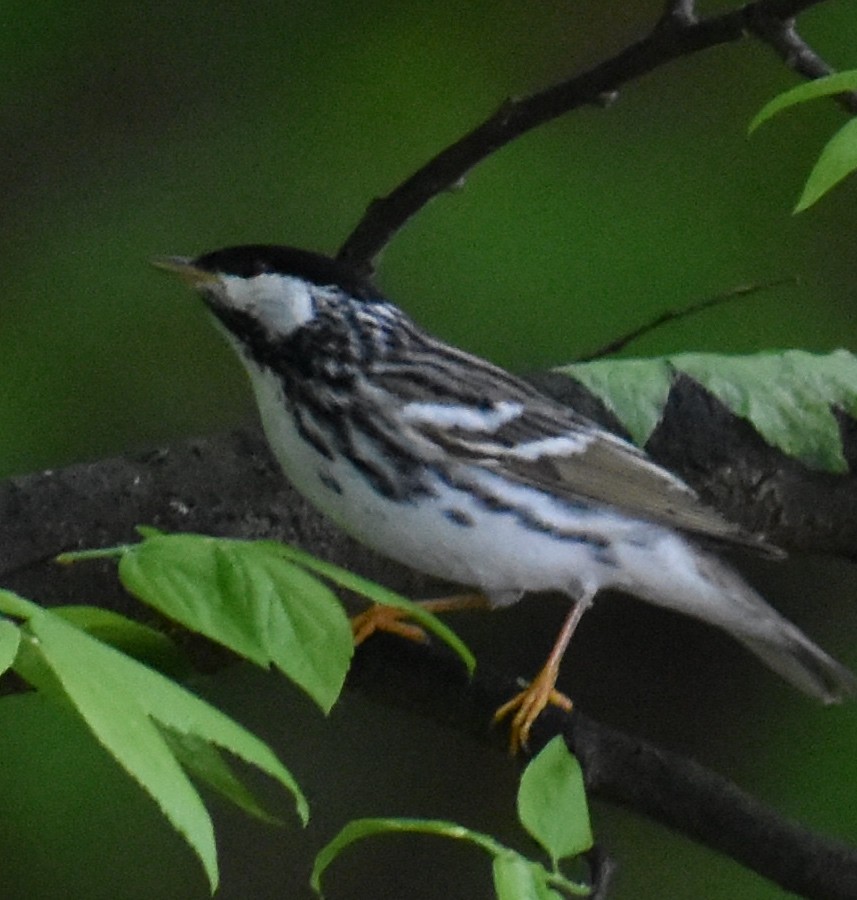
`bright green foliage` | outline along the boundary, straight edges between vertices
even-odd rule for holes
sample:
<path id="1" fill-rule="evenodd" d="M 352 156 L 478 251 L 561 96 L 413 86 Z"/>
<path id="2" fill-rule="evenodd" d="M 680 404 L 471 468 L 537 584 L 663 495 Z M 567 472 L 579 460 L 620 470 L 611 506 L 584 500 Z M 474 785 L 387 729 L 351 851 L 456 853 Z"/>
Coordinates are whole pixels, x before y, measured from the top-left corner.
<path id="1" fill-rule="evenodd" d="M 282 824 L 281 820 L 269 813 L 235 775 L 215 745 L 189 733 L 181 733 L 162 725 L 161 733 L 175 756 L 186 770 L 198 781 L 204 782 L 228 801 L 248 814 L 269 824 Z"/>
<path id="2" fill-rule="evenodd" d="M 299 816 L 306 822 L 307 804 L 296 783 L 265 744 L 161 674 L 124 655 L 123 650 L 184 673 L 182 656 L 168 639 L 117 614 L 86 607 L 66 607 L 50 613 L 16 595 L 0 591 L 0 613 L 24 619 L 29 638 L 19 653 L 21 628 L 0 618 L 0 663 L 9 658 L 20 675 L 48 694 L 70 701 L 99 741 L 157 802 L 164 813 L 200 857 L 213 889 L 217 883 L 217 861 L 211 820 L 184 770 L 247 812 L 266 821 L 275 821 L 235 776 L 217 748 L 221 746 L 278 779 L 295 795 Z M 169 535 L 143 527 L 139 544 L 65 554 L 59 562 L 118 557 L 120 579 L 131 593 L 173 619 L 262 666 L 273 664 L 303 688 L 326 713 L 339 696 L 353 651 L 350 627 L 339 600 L 314 573 L 378 602 L 401 608 L 449 643 L 472 670 L 473 657 L 456 636 L 431 615 L 399 595 L 294 548 L 270 541 L 237 541 L 190 534 Z M 96 635 L 120 649 L 100 643 Z"/>
<path id="3" fill-rule="evenodd" d="M 582 384 L 600 399 L 616 416 L 638 446 L 645 445 L 661 418 L 674 376 L 674 371 L 669 359 L 662 357 L 649 359 L 599 360 L 559 367 L 556 371 L 569 376 Z"/>
<path id="4" fill-rule="evenodd" d="M 752 120 L 749 129 L 750 134 L 762 124 L 783 110 L 810 100 L 852 90 L 857 90 L 857 70 L 850 70 L 837 73 L 833 75 L 812 80 L 801 84 L 776 96 L 763 107 Z"/>
<path id="5" fill-rule="evenodd" d="M 695 379 L 735 413 L 750 422 L 767 442 L 812 468 L 835 472 L 847 471 L 839 427 L 831 408 L 837 406 L 857 416 L 857 358 L 845 349 L 822 355 L 793 350 L 740 356 L 689 353 L 644 360 L 605 360 L 564 367 L 558 370 L 582 383 L 602 400 L 620 420 L 637 444 L 644 445 L 660 420 L 671 383 L 680 372 Z"/>
<path id="6" fill-rule="evenodd" d="M 802 212 L 810 206 L 857 168 L 857 120 L 851 119 L 835 133 L 825 146 L 808 177 L 802 193 L 793 212 Z"/>
<path id="7" fill-rule="evenodd" d="M 353 651 L 350 627 L 340 602 L 328 587 L 283 557 L 275 543 L 225 540 L 190 534 L 152 535 L 120 556 L 119 573 L 123 585 L 134 595 L 185 626 L 224 645 L 260 666 L 274 665 L 306 691 L 326 713 L 339 695 Z"/>
<path id="8" fill-rule="evenodd" d="M 514 852 L 504 852 L 496 855 L 493 860 L 492 871 L 497 900 L 562 900 L 562 896 L 550 887 L 543 868 L 540 864 L 527 859 Z"/>
<path id="9" fill-rule="evenodd" d="M 403 609 L 414 620 L 446 642 L 472 672 L 475 662 L 471 652 L 444 623 L 408 599 L 377 584 L 291 546 L 272 541 L 239 541 L 193 534 L 164 534 L 146 527 L 139 529 L 144 538 L 139 544 L 65 554 L 59 560 L 63 562 L 118 556 L 120 580 L 131 593 L 171 618 L 261 666 L 273 664 L 302 688 L 327 713 L 340 694 L 353 652 L 351 629 L 339 600 L 317 575 L 376 602 Z"/>
<path id="10" fill-rule="evenodd" d="M 17 655 L 20 642 L 20 630 L 14 623 L 6 619 L 0 619 L 0 674 L 8 670 L 13 664 Z"/>
<path id="11" fill-rule="evenodd" d="M 558 736 L 549 742 L 522 774 L 518 796 L 518 817 L 524 827 L 548 854 L 555 869 L 561 859 L 577 855 L 591 848 L 593 842 L 585 796 L 583 777 L 578 761 L 567 749 L 562 738 Z"/>
<path id="12" fill-rule="evenodd" d="M 187 763 L 196 749 L 206 748 L 191 767 L 194 773 L 228 795 L 230 790 L 222 770 L 211 764 L 211 745 L 220 746 L 275 778 L 294 795 L 299 816 L 305 823 L 308 813 L 306 801 L 294 780 L 268 747 L 234 721 L 161 674 L 88 635 L 59 616 L 7 591 L 0 590 L 0 612 L 24 620 L 18 628 L 22 651 L 14 669 L 40 687 L 47 684 L 53 697 L 61 694 L 84 721 L 98 741 L 158 804 L 164 814 L 200 857 L 213 891 L 219 879 L 212 822 L 199 796 L 183 770 L 174 748 L 181 744 L 181 761 Z"/>
<path id="13" fill-rule="evenodd" d="M 563 859 L 581 854 L 593 845 L 581 772 L 577 761 L 568 751 L 562 738 L 556 736 L 529 765 L 522 776 L 518 797 L 519 819 L 532 837 L 546 850 L 552 861 L 552 870 L 546 869 L 541 863 L 528 859 L 489 836 L 449 821 L 393 818 L 367 818 L 350 822 L 319 852 L 315 860 L 310 883 L 314 890 L 321 896 L 321 878 L 327 868 L 342 851 L 357 841 L 380 834 L 410 832 L 429 834 L 471 842 L 492 856 L 495 891 L 498 900 L 553 900 L 568 895 L 587 896 L 589 888 L 565 878 L 559 870 L 559 862 Z"/>
<path id="14" fill-rule="evenodd" d="M 316 856 L 310 880 L 310 884 L 317 893 L 321 894 L 321 877 L 332 862 L 350 845 L 360 840 L 378 835 L 407 832 L 428 834 L 460 840 L 468 840 L 490 853 L 500 853 L 505 851 L 504 847 L 489 836 L 472 831 L 456 823 L 440 820 L 377 817 L 360 819 L 349 822 Z"/>
<path id="15" fill-rule="evenodd" d="M 166 635 L 155 629 L 132 620 L 111 610 L 82 605 L 52 607 L 52 612 L 92 636 L 170 676 L 178 678 L 190 676 L 193 672 L 192 667 L 176 644 Z"/>
<path id="16" fill-rule="evenodd" d="M 808 178 L 801 196 L 795 208 L 795 213 L 805 210 L 857 167 L 857 121 L 850 119 L 827 143 Z M 757 127 L 783 110 L 810 100 L 857 89 L 857 70 L 850 70 L 802 84 L 775 97 L 752 120 L 749 131 L 754 131 Z"/>
<path id="17" fill-rule="evenodd" d="M 416 603 L 393 591 L 338 566 L 320 559 L 293 546 L 270 542 L 269 546 L 276 552 L 299 565 L 311 570 L 340 586 L 374 602 L 403 610 L 413 620 L 447 644 L 462 660 L 471 674 L 475 668 L 475 659 L 472 653 L 456 634 L 438 618 Z"/>

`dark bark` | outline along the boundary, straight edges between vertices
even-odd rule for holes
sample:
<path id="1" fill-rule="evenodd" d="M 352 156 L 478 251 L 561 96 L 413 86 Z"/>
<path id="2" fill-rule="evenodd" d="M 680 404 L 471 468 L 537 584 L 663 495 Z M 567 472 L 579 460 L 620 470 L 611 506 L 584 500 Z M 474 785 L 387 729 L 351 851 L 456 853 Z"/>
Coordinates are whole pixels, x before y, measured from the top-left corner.
<path id="1" fill-rule="evenodd" d="M 61 551 L 134 541 L 134 525 L 147 524 L 167 530 L 194 531 L 240 538 L 271 537 L 293 542 L 413 596 L 428 596 L 438 590 L 423 577 L 374 556 L 330 526 L 285 483 L 257 429 L 186 442 L 171 448 L 12 479 L 0 485 L 0 584 L 46 605 L 93 602 L 137 618 L 151 618 L 119 587 L 114 563 L 101 561 L 62 567 L 51 561 Z M 534 749 L 554 733 L 563 733 L 580 758 L 592 793 L 632 808 L 727 854 L 785 887 L 812 897 L 857 897 L 857 852 L 789 823 L 721 777 L 676 754 L 597 723 L 578 713 L 569 717 L 550 709 L 535 726 Z M 834 535 L 854 534 L 854 507 L 855 480 L 852 476 L 820 476 L 785 460 L 693 383 L 685 379 L 676 385 L 663 423 L 651 441 L 655 456 L 691 477 L 706 494 L 723 502 L 727 512 L 744 512 L 745 525 L 765 524 L 772 538 L 794 545 L 824 545 Z M 516 689 L 515 677 L 481 670 L 470 682 L 458 662 L 442 651 L 385 637 L 371 641 L 358 653 L 350 684 L 383 700 L 442 718 L 483 737 L 490 735 L 491 712 Z M 569 380 L 548 376 L 535 379 L 548 390 L 603 421 L 610 421 L 596 401 Z M 227 664 L 228 656 L 201 639 L 187 636 L 183 642 L 198 666 L 211 669 Z M 852 553 L 855 542 L 843 539 L 842 553 Z M 854 425 L 848 421 L 845 435 L 853 442 Z"/>

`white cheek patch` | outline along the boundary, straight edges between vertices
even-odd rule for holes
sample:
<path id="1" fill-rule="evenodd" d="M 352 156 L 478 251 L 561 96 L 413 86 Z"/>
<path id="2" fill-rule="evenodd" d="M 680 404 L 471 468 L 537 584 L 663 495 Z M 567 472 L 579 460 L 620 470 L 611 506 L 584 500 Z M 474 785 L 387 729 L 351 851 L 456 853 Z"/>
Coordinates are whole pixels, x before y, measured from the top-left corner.
<path id="1" fill-rule="evenodd" d="M 290 276 L 267 273 L 248 279 L 230 275 L 222 275 L 224 292 L 221 297 L 231 306 L 252 313 L 271 335 L 286 336 L 315 316 L 315 306 L 309 285 L 301 279 Z"/>
<path id="2" fill-rule="evenodd" d="M 520 416 L 523 411 L 521 403 L 500 400 L 487 410 L 450 404 L 422 402 L 415 401 L 407 404 L 402 410 L 402 416 L 407 421 L 416 424 L 426 424 L 444 428 L 456 428 L 471 432 L 494 433 L 503 425 Z"/>
<path id="3" fill-rule="evenodd" d="M 590 445 L 594 439 L 594 435 L 580 434 L 567 434 L 518 444 L 506 451 L 506 455 L 519 459 L 530 461 L 534 461 L 546 456 L 550 457 L 575 455 L 584 452 Z"/>

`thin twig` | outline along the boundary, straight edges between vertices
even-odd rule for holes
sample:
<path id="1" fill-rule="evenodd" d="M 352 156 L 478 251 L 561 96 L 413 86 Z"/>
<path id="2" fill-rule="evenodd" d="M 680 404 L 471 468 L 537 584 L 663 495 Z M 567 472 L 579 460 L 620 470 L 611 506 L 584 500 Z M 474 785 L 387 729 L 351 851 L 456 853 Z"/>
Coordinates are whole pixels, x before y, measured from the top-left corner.
<path id="1" fill-rule="evenodd" d="M 738 286 L 726 292 L 701 300 L 681 309 L 663 311 L 656 317 L 588 354 L 578 357 L 577 362 L 588 362 L 618 353 L 632 342 L 670 323 L 684 319 L 736 299 L 750 296 L 788 284 L 797 284 L 799 280 L 796 276 L 755 284 Z"/>
<path id="2" fill-rule="evenodd" d="M 782 20 L 755 11 L 748 19 L 753 33 L 776 52 L 790 69 L 808 79 L 815 79 L 833 74 L 835 70 L 798 34 L 794 19 Z M 857 115 L 857 92 L 850 91 L 837 94 L 834 99 L 849 113 Z"/>
<path id="3" fill-rule="evenodd" d="M 699 20 L 692 15 L 692 3 L 670 2 L 663 16 L 648 36 L 630 45 L 614 56 L 564 82 L 524 98 L 508 100 L 489 118 L 441 152 L 385 197 L 373 201 L 360 221 L 340 249 L 338 257 L 363 273 L 370 275 L 379 254 L 406 222 L 433 198 L 459 183 L 474 166 L 510 142 L 537 127 L 583 105 L 597 104 L 614 95 L 619 87 L 671 61 L 717 45 L 743 39 L 751 32 L 767 42 L 773 42 L 764 23 L 789 21 L 800 12 L 825 0 L 757 0 L 738 9 Z"/>

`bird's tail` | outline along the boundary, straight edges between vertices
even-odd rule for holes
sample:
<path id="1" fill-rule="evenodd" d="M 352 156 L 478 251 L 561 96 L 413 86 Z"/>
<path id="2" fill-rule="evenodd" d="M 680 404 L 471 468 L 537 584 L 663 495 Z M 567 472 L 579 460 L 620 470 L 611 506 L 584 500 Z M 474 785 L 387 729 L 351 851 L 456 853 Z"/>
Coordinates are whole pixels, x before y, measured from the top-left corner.
<path id="1" fill-rule="evenodd" d="M 838 703 L 848 698 L 857 696 L 857 677 L 814 643 L 801 631 L 777 612 L 732 568 L 717 558 L 698 550 L 697 564 L 706 577 L 712 580 L 731 603 L 723 610 L 724 616 L 720 624 L 772 669 L 804 693 L 826 704 Z"/>
<path id="2" fill-rule="evenodd" d="M 771 668 L 804 693 L 826 704 L 840 703 L 844 700 L 857 695 L 857 679 L 854 674 L 826 653 L 786 620 L 781 620 L 779 631 L 770 638 L 747 637 L 733 632 L 736 638 Z"/>
<path id="3" fill-rule="evenodd" d="M 651 601 L 692 615 L 726 630 L 776 672 L 804 693 L 826 704 L 837 703 L 857 695 L 857 677 L 816 645 L 794 625 L 779 614 L 729 565 L 699 547 L 680 539 L 683 545 L 679 552 L 682 556 L 690 550 L 690 558 L 686 557 L 682 572 L 672 583 L 667 597 L 662 591 L 657 598 L 652 590 L 641 592 Z M 678 549 L 676 543 L 670 542 L 673 553 Z"/>

